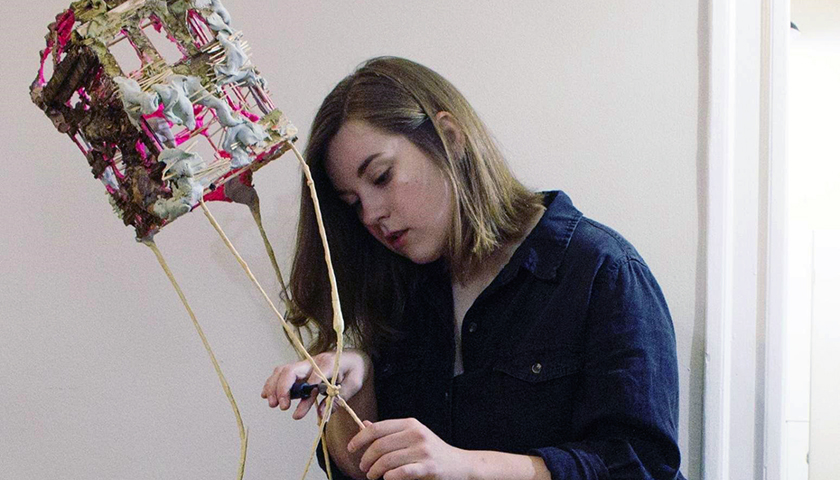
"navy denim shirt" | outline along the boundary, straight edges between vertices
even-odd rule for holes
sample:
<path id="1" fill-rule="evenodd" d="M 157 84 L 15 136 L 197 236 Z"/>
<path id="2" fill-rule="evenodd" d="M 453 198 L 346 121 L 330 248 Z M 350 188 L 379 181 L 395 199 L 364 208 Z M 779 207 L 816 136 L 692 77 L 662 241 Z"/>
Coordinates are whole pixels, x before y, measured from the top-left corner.
<path id="1" fill-rule="evenodd" d="M 616 232 L 581 215 L 563 192 L 549 192 L 544 200 L 548 210 L 508 263 L 467 312 L 462 327 L 462 352 L 464 373 L 453 377 L 454 352 L 453 307 L 449 275 L 433 265 L 408 302 L 404 324 L 407 337 L 373 356 L 379 419 L 415 417 L 452 446 L 474 450 L 491 450 L 541 456 L 554 479 L 679 479 L 680 454 L 677 443 L 678 401 L 678 373 L 673 326 L 664 297 L 654 277 L 635 249 Z"/>

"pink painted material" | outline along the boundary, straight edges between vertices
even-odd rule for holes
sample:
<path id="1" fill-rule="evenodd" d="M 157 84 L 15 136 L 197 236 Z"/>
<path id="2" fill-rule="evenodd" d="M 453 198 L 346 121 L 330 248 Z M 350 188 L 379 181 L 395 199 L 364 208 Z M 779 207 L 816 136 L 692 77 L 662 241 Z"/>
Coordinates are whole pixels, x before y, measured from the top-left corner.
<path id="1" fill-rule="evenodd" d="M 204 195 L 204 201 L 216 201 L 233 202 L 233 200 L 228 197 L 225 192 L 226 183 L 218 187 L 214 190 Z M 252 181 L 253 173 L 251 170 L 240 174 L 238 173 L 232 173 L 232 175 L 238 175 L 238 179 L 231 180 L 231 182 L 237 181 L 248 186 L 253 187 Z M 226 175 L 230 176 L 231 174 Z"/>
<path id="2" fill-rule="evenodd" d="M 238 109 L 235 109 L 238 113 L 244 116 L 253 122 L 257 122 L 261 119 L 260 118 L 259 116 L 249 112 L 243 108 L 245 107 L 241 105 L 240 105 Z"/>
<path id="3" fill-rule="evenodd" d="M 197 41 L 195 43 L 196 47 L 200 48 L 209 43 L 210 39 L 206 34 L 202 24 L 209 29 L 206 19 L 198 12 L 196 10 L 190 9 L 188 12 L 188 18 L 189 24 Z"/>
<path id="4" fill-rule="evenodd" d="M 135 144 L 135 149 L 140 155 L 143 160 L 147 160 L 148 156 L 147 150 L 145 144 L 139 139 L 138 139 Z"/>
<path id="5" fill-rule="evenodd" d="M 150 15 L 149 20 L 153 27 L 158 33 L 162 32 L 163 25 L 160 19 L 155 15 Z"/>
<path id="6" fill-rule="evenodd" d="M 196 104 L 193 106 L 196 125 L 196 128 L 192 131 L 185 129 L 178 133 L 175 137 L 176 145 L 180 145 L 190 139 L 195 131 L 209 139 L 207 128 L 204 127 L 205 109 L 203 105 Z M 212 111 L 211 109 L 207 109 L 207 111 Z"/>
<path id="7" fill-rule="evenodd" d="M 140 115 L 144 118 L 150 118 L 154 117 L 165 118 L 165 116 L 163 113 L 164 110 L 164 106 L 162 102 L 159 105 L 158 109 L 154 112 L 150 114 L 148 114 Z M 171 122 L 168 123 L 170 127 L 174 124 Z"/>
<path id="8" fill-rule="evenodd" d="M 56 16 L 56 21 L 50 30 L 52 34 L 48 40 L 45 48 L 41 53 L 41 63 L 38 75 L 38 83 L 41 87 L 47 83 L 44 77 L 44 67 L 47 59 L 52 52 L 54 55 L 54 62 L 57 64 L 65 46 L 70 38 L 75 21 L 75 15 L 72 9 L 69 9 L 64 12 Z"/>

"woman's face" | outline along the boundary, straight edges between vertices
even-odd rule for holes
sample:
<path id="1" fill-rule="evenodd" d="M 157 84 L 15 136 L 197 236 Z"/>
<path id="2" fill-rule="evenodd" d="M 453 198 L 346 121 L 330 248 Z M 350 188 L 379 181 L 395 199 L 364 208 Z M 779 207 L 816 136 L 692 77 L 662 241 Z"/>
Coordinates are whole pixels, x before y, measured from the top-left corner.
<path id="1" fill-rule="evenodd" d="M 427 154 L 403 136 L 387 133 L 372 126 L 366 122 L 350 120 L 341 127 L 329 145 L 326 169 L 333 185 L 342 200 L 355 209 L 360 220 L 374 237 L 391 250 L 419 264 L 435 261 L 444 254 L 452 224 L 452 193 L 449 182 L 444 174 Z"/>

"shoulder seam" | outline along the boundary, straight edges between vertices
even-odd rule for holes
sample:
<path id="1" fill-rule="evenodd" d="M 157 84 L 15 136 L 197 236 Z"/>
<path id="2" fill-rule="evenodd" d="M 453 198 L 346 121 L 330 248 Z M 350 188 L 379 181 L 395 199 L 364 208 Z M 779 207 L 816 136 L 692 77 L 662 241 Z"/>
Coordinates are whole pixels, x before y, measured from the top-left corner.
<path id="1" fill-rule="evenodd" d="M 615 231 L 586 216 L 582 216 L 581 221 L 586 221 L 587 224 L 609 236 L 613 240 L 620 250 L 622 255 L 616 258 L 615 264 L 619 264 L 626 260 L 633 260 L 645 266 L 646 264 L 632 245 L 628 240 Z"/>

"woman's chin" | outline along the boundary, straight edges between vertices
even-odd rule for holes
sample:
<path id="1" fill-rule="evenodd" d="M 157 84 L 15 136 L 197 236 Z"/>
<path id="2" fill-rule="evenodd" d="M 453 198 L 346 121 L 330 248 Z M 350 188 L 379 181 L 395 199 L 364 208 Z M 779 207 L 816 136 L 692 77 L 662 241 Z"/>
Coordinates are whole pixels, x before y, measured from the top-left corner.
<path id="1" fill-rule="evenodd" d="M 431 252 L 415 251 L 411 249 L 405 249 L 402 251 L 396 251 L 394 252 L 408 259 L 413 263 L 421 265 L 432 263 L 441 258 L 441 252 Z"/>

